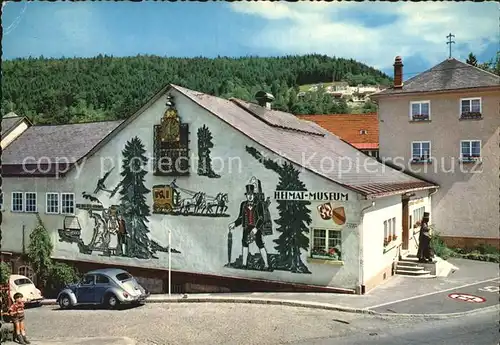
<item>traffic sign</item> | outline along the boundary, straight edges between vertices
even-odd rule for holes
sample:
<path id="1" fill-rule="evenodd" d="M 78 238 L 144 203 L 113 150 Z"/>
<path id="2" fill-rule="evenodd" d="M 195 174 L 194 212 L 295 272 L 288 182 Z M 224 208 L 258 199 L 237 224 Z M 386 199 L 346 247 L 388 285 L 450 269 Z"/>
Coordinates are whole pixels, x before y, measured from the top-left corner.
<path id="1" fill-rule="evenodd" d="M 461 301 L 473 303 L 482 303 L 486 301 L 486 299 L 481 297 L 468 294 L 460 293 L 451 293 L 453 294 L 449 294 L 448 297 L 454 299 Z"/>

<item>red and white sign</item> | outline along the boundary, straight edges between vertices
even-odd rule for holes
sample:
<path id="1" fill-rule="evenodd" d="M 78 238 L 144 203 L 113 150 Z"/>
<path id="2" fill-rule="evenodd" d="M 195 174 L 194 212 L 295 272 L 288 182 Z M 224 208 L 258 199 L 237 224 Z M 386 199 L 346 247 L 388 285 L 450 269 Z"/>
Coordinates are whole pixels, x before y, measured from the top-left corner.
<path id="1" fill-rule="evenodd" d="M 475 303 L 482 303 L 486 301 L 487 300 L 481 297 L 467 294 L 459 293 L 451 293 L 453 294 L 449 294 L 448 297 L 454 299 L 466 302 Z"/>

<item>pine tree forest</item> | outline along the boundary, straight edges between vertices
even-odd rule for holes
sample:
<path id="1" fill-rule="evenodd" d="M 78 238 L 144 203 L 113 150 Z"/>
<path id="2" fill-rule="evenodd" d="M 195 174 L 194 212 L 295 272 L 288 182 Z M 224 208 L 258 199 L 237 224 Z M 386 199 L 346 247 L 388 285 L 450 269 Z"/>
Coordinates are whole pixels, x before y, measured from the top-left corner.
<path id="1" fill-rule="evenodd" d="M 352 85 L 388 85 L 391 79 L 380 71 L 354 60 L 317 55 L 273 57 L 210 58 L 179 58 L 142 55 L 121 58 L 100 55 L 93 58 L 64 58 L 60 59 L 32 58 L 2 61 L 2 116 L 12 111 L 22 116 L 27 116 L 34 124 L 61 124 L 127 118 L 165 85 L 171 83 L 224 98 L 235 97 L 252 102 L 256 92 L 262 90 L 272 93 L 275 97 L 274 108 L 296 114 L 321 114 L 346 113 L 350 111 L 345 101 L 336 102 L 322 92 L 307 93 L 304 97 L 298 97 L 300 85 L 345 81 Z M 369 104 L 367 111 L 372 111 Z"/>

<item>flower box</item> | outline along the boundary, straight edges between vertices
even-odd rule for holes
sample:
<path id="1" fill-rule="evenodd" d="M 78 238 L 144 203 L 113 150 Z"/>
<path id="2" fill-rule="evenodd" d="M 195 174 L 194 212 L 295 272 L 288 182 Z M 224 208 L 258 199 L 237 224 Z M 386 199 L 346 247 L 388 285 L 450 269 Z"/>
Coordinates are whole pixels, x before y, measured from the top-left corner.
<path id="1" fill-rule="evenodd" d="M 422 114 L 418 114 L 416 115 L 412 115 L 412 120 L 415 121 L 422 121 L 429 120 L 429 115 Z"/>
<path id="2" fill-rule="evenodd" d="M 461 119 L 475 119 L 482 118 L 482 114 L 479 112 L 462 112 L 461 115 Z"/>
<path id="3" fill-rule="evenodd" d="M 482 160 L 480 156 L 471 156 L 467 155 L 466 157 L 465 155 L 460 158 L 460 160 L 463 162 L 474 162 Z"/>
<path id="4" fill-rule="evenodd" d="M 421 157 L 423 158 L 413 158 L 411 161 L 411 163 L 431 163 L 431 159 L 429 158 L 425 158 Z"/>

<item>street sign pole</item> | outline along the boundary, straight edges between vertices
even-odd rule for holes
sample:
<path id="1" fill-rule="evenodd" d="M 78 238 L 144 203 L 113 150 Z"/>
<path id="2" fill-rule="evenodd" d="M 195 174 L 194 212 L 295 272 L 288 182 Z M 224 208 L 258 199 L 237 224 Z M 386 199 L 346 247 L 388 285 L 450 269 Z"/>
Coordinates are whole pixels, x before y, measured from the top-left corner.
<path id="1" fill-rule="evenodd" d="M 168 274 L 168 292 L 169 298 L 171 295 L 171 231 L 169 228 L 168 233 Z"/>

